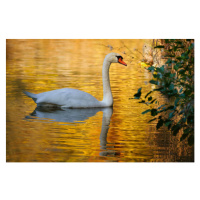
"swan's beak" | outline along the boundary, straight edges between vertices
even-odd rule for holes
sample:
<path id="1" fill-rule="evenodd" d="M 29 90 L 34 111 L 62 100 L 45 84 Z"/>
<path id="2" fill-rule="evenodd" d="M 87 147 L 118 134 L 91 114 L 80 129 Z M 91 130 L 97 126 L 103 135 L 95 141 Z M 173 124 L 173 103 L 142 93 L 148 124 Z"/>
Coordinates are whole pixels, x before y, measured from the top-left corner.
<path id="1" fill-rule="evenodd" d="M 127 66 L 127 65 L 120 57 L 118 60 L 119 63 L 124 65 Z"/>

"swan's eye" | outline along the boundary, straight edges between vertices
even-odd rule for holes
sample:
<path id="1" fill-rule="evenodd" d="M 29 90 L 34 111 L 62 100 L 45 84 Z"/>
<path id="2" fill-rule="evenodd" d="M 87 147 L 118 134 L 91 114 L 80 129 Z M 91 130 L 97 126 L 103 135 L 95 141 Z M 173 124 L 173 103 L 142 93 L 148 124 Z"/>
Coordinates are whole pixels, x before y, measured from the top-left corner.
<path id="1" fill-rule="evenodd" d="M 128 65 L 123 61 L 123 57 L 121 56 L 115 56 L 118 58 L 118 62 L 126 66 Z"/>
<path id="2" fill-rule="evenodd" d="M 121 56 L 116 56 L 118 59 L 119 61 L 120 57 L 122 61 L 123 59 L 123 57 Z"/>

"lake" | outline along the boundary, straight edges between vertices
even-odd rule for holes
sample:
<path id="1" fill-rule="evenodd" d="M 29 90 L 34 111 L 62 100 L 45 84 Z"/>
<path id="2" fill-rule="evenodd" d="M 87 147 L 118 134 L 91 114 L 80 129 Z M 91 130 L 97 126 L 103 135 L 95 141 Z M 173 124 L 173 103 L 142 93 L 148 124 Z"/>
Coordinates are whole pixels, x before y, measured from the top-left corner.
<path id="1" fill-rule="evenodd" d="M 139 104 L 137 100 L 132 99 L 137 90 L 142 87 L 142 93 L 147 93 L 153 86 L 148 83 L 151 77 L 147 70 L 141 67 L 142 51 L 144 43 L 151 43 L 151 40 L 131 40 L 127 39 L 123 40 L 65 40 L 57 39 L 53 40 L 49 39 L 37 40 L 26 39 L 14 40 L 9 39 L 6 43 L 6 158 L 7 162 L 194 162 L 194 147 L 187 147 L 187 143 L 181 142 L 168 131 L 167 127 L 162 127 L 156 131 L 156 121 L 148 123 L 151 118 L 150 114 L 140 114 L 148 108 L 145 104 Z M 127 66 L 120 65 L 117 63 L 113 63 L 110 68 L 110 80 L 114 103 L 113 108 L 50 110 L 38 109 L 32 99 L 23 94 L 24 90 L 34 93 L 38 93 L 67 87 L 82 90 L 94 96 L 101 101 L 103 97 L 102 72 L 102 66 L 105 56 L 111 52 L 116 52 L 123 56 Z M 169 100 L 157 93 L 156 99 L 161 103 Z"/>

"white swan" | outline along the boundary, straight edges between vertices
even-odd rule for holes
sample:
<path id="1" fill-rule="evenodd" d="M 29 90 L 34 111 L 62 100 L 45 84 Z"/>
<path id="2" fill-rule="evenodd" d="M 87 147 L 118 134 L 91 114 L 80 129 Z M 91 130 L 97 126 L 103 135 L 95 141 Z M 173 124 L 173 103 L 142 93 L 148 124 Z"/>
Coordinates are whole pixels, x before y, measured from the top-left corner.
<path id="1" fill-rule="evenodd" d="M 124 65 L 127 66 L 127 65 L 123 60 L 122 56 L 116 53 L 109 53 L 105 58 L 103 64 L 102 72 L 103 84 L 103 100 L 99 101 L 94 97 L 88 93 L 76 89 L 66 88 L 54 90 L 37 94 L 35 94 L 28 92 L 24 91 L 25 94 L 33 99 L 38 106 L 57 106 L 63 108 L 82 108 L 103 107 L 109 107 L 113 105 L 113 99 L 111 90 L 110 85 L 109 74 L 109 70 L 111 63 L 119 63 Z"/>

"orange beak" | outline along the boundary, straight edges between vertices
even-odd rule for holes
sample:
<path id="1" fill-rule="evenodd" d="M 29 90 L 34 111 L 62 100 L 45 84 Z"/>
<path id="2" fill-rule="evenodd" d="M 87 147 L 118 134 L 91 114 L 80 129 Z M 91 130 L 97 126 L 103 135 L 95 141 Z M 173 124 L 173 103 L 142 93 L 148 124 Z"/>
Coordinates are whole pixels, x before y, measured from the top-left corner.
<path id="1" fill-rule="evenodd" d="M 128 65 L 120 58 L 118 60 L 119 64 L 120 63 L 126 66 Z"/>

